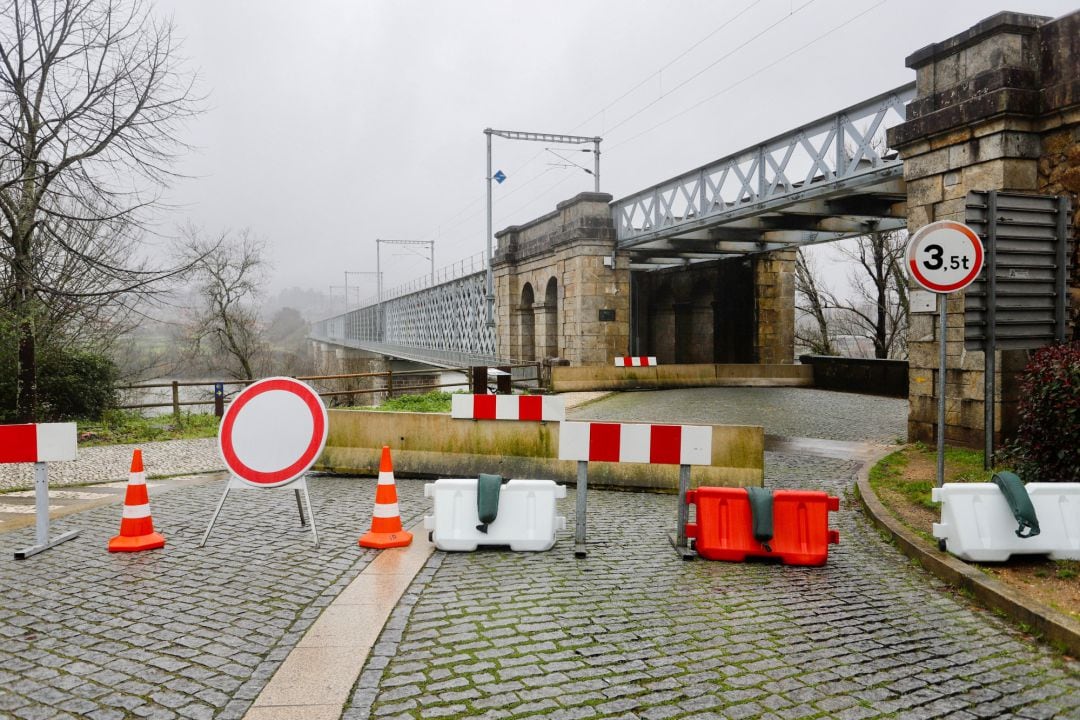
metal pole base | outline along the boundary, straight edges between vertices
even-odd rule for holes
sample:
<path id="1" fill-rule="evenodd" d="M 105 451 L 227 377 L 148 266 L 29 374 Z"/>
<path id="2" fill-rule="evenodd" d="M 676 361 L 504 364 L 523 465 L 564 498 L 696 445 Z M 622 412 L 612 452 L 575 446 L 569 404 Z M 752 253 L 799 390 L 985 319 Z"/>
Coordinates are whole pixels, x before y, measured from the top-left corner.
<path id="1" fill-rule="evenodd" d="M 689 544 L 680 544 L 680 540 L 677 532 L 670 532 L 668 535 L 669 541 L 676 552 L 683 560 L 688 561 L 693 560 L 697 558 L 697 554 L 695 550 L 691 548 Z M 683 541 L 686 542 L 684 537 Z"/>
<path id="2" fill-rule="evenodd" d="M 73 538 L 79 536 L 80 530 L 75 530 L 67 532 L 48 540 L 43 544 L 39 544 L 19 550 L 14 552 L 14 559 L 21 560 L 44 551 Z"/>
<path id="3" fill-rule="evenodd" d="M 587 552 L 586 545 L 583 541 L 575 544 L 574 554 L 576 558 L 582 559 L 587 557 Z"/>

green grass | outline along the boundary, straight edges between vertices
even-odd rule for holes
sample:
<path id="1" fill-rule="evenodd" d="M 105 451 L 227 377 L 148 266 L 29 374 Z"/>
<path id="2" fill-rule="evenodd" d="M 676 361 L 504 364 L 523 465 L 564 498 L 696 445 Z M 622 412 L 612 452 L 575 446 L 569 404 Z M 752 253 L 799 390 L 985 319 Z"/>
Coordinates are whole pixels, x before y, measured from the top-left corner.
<path id="1" fill-rule="evenodd" d="M 404 395 L 389 399 L 379 406 L 354 408 L 358 409 L 376 411 L 393 411 L 439 413 L 447 413 L 451 411 L 452 393 L 446 392 L 433 391 L 428 393 L 417 395 Z"/>
<path id="2" fill-rule="evenodd" d="M 934 484 L 932 481 L 923 481 L 911 482 L 904 479 L 904 470 L 909 463 L 908 450 L 899 450 L 887 456 L 880 461 L 870 470 L 869 477 L 870 482 L 875 491 L 888 490 L 898 493 L 910 503 L 932 509 L 937 507 L 931 500 L 931 490 Z"/>
<path id="3" fill-rule="evenodd" d="M 1055 574 L 1058 579 L 1067 580 L 1080 576 L 1080 561 L 1066 560 L 1055 560 L 1056 570 Z"/>
<path id="4" fill-rule="evenodd" d="M 171 414 L 149 417 L 143 417 L 135 412 L 119 410 L 106 411 L 101 420 L 78 421 L 79 445 L 83 447 L 167 440 L 208 438 L 216 437 L 220 420 L 212 414 L 199 414 L 183 413 L 178 420 Z"/>

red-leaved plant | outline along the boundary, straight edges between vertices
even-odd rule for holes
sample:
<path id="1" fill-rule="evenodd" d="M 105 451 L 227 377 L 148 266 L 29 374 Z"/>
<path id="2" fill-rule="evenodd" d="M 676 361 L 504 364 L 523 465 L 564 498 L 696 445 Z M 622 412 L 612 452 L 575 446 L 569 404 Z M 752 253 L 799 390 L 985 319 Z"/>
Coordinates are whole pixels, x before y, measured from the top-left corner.
<path id="1" fill-rule="evenodd" d="M 1080 341 L 1066 344 L 1044 347 L 1034 354 L 1021 376 L 1021 389 L 1018 407 L 1019 422 L 1016 439 L 1009 450 L 1017 465 L 1017 472 L 1025 482 L 1080 481 Z"/>

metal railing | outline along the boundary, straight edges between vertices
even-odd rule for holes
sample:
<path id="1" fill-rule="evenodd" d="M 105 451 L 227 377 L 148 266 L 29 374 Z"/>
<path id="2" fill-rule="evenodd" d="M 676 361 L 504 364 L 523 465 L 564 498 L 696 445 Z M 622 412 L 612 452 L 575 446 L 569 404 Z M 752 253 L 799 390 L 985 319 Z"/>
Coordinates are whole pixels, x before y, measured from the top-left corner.
<path id="1" fill-rule="evenodd" d="M 887 153 L 884 130 L 905 120 L 905 105 L 915 97 L 915 83 L 910 83 L 785 133 L 618 200 L 611 204 L 619 248 L 761 212 L 763 208 L 782 205 L 812 196 L 826 195 L 838 185 L 849 186 L 902 175 L 902 160 L 894 153 Z"/>
<path id="2" fill-rule="evenodd" d="M 471 392 L 484 392 L 488 390 L 471 387 L 471 373 L 462 373 L 466 376 L 462 381 L 435 383 L 407 383 L 409 377 L 430 377 L 443 371 L 435 368 L 428 370 L 392 371 L 327 375 L 295 376 L 294 379 L 312 384 L 321 397 L 331 399 L 384 393 L 387 399 L 400 395 L 451 387 L 469 386 Z M 204 400 L 180 400 L 180 389 L 186 387 L 208 387 L 213 394 L 215 386 L 248 386 L 250 381 L 223 380 L 219 381 L 178 381 L 118 386 L 117 391 L 141 391 L 168 388 L 172 391 L 169 402 L 124 404 L 116 406 L 120 409 L 138 410 L 156 408 L 171 408 L 174 415 L 179 417 L 182 407 L 195 406 L 215 406 L 220 417 L 225 398 L 239 390 Z M 519 388 L 539 388 L 543 382 L 542 363 L 522 363 L 508 366 L 512 370 L 512 384 Z M 325 389 L 327 382 L 355 381 L 370 380 L 373 387 L 362 387 L 339 390 Z"/>

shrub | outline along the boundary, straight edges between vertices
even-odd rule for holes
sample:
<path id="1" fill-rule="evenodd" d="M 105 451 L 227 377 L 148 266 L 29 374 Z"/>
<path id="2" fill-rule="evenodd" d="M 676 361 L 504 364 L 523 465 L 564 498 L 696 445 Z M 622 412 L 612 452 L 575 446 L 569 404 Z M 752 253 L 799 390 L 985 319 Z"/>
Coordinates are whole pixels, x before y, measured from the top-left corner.
<path id="1" fill-rule="evenodd" d="M 39 356 L 37 369 L 39 402 L 39 418 L 50 421 L 100 418 L 106 410 L 116 405 L 116 390 L 117 370 L 113 362 L 105 356 L 85 350 L 62 348 L 49 348 Z"/>
<path id="2" fill-rule="evenodd" d="M 1017 471 L 1025 481 L 1080 481 L 1080 341 L 1067 344 L 1045 347 L 1036 352 L 1021 376 L 1017 437 L 1010 451 L 1017 462 Z"/>

